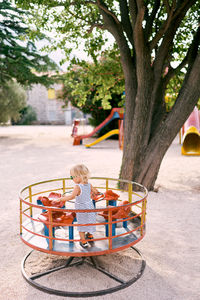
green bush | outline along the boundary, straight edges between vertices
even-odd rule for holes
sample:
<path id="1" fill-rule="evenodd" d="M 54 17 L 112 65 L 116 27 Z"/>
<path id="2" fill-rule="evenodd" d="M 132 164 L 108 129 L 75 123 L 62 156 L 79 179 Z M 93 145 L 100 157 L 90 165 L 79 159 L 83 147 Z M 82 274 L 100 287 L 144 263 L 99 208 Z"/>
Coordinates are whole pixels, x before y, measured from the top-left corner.
<path id="1" fill-rule="evenodd" d="M 10 120 L 14 120 L 16 123 L 20 118 L 20 112 L 26 105 L 26 93 L 21 85 L 14 81 L 9 81 L 7 82 L 6 82 L 0 86 L 0 123 L 4 124 L 8 122 Z"/>
<path id="2" fill-rule="evenodd" d="M 33 124 L 33 122 L 37 120 L 37 116 L 35 110 L 29 105 L 25 107 L 20 111 L 20 119 L 16 122 L 13 121 L 12 124 L 15 125 L 29 125 Z"/>
<path id="3" fill-rule="evenodd" d="M 96 103 L 92 105 L 90 104 L 88 108 L 86 104 L 84 109 L 83 107 L 81 110 L 85 113 L 89 113 L 91 116 L 91 118 L 89 118 L 89 122 L 93 127 L 97 127 L 100 124 L 108 117 L 111 112 L 111 110 L 103 110 L 103 108 L 101 106 L 101 102 L 100 100 L 98 104 L 96 101 Z M 101 136 L 113 129 L 118 129 L 118 119 L 114 119 L 97 133 L 97 136 Z M 119 99 L 118 95 L 113 95 L 113 99 L 110 102 L 110 103 L 113 109 L 114 108 L 118 107 L 118 101 L 119 103 L 118 97 Z M 110 137 L 113 139 L 117 139 L 118 137 L 114 135 L 114 136 Z M 87 105 L 87 100 L 86 103 Z"/>

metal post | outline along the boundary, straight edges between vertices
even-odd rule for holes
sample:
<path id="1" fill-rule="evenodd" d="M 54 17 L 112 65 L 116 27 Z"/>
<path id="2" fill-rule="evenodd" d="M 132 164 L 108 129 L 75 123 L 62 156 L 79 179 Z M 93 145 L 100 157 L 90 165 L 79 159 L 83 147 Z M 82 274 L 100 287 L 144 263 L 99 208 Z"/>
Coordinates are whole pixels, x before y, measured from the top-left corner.
<path id="1" fill-rule="evenodd" d="M 145 221 L 146 206 L 146 199 L 143 199 L 142 204 L 142 208 L 141 223 L 141 236 L 143 236 L 143 228 Z"/>
<path id="2" fill-rule="evenodd" d="M 32 190 L 30 185 L 29 188 L 29 202 L 32 203 Z M 32 206 L 30 206 L 30 215 L 32 218 Z"/>
<path id="3" fill-rule="evenodd" d="M 65 179 L 63 179 L 63 195 L 65 192 L 66 188 L 65 183 Z"/>
<path id="4" fill-rule="evenodd" d="M 22 201 L 20 198 L 20 236 L 22 233 Z"/>
<path id="5" fill-rule="evenodd" d="M 52 210 L 48 210 L 49 214 L 49 223 L 50 221 L 49 228 L 49 250 L 51 251 L 53 248 L 53 243 L 52 236 L 53 238 L 52 231 L 52 221 L 53 223 L 52 214 Z"/>
<path id="6" fill-rule="evenodd" d="M 106 192 L 108 189 L 108 179 L 106 179 Z M 108 202 L 109 203 L 107 199 L 106 204 L 106 206 L 108 206 Z"/>
<path id="7" fill-rule="evenodd" d="M 132 183 L 129 183 L 128 188 L 128 198 L 130 203 L 132 203 Z"/>
<path id="8" fill-rule="evenodd" d="M 144 225 L 146 221 L 146 209 L 147 199 L 145 197 L 144 202 Z"/>
<path id="9" fill-rule="evenodd" d="M 106 192 L 108 189 L 108 179 L 106 179 Z"/>
<path id="10" fill-rule="evenodd" d="M 109 231 L 108 229 L 109 241 L 109 250 L 113 249 L 112 248 L 112 210 L 109 210 L 108 215 L 108 225 Z"/>

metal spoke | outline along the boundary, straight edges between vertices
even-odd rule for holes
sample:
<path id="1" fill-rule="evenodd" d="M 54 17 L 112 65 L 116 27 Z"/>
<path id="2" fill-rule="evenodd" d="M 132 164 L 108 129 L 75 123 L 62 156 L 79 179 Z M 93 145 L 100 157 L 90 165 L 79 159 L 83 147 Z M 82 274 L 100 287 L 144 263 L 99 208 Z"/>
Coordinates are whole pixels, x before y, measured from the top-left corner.
<path id="1" fill-rule="evenodd" d="M 75 257 L 71 257 L 67 260 L 66 264 L 38 274 L 33 275 L 29 277 L 28 276 L 25 271 L 25 265 L 27 259 L 33 251 L 26 255 L 21 264 L 22 270 L 22 274 L 25 279 L 29 284 L 38 289 L 44 292 L 51 294 L 67 297 L 90 297 L 103 295 L 107 294 L 112 293 L 125 288 L 129 286 L 139 279 L 142 275 L 144 271 L 146 263 L 142 258 L 141 253 L 135 247 L 130 247 L 140 256 L 141 265 L 139 270 L 136 275 L 127 281 L 126 281 L 107 271 L 103 267 L 98 265 L 93 256 L 87 257 L 80 257 L 80 260 L 75 262 L 71 263 Z M 46 286 L 42 285 L 38 282 L 34 281 L 34 280 L 51 273 L 66 268 L 70 267 L 70 268 L 86 263 L 93 268 L 97 270 L 119 283 L 116 286 L 106 289 L 97 290 L 93 291 L 90 290 L 82 292 L 78 292 L 59 290 L 50 288 Z"/>
<path id="2" fill-rule="evenodd" d="M 101 267 L 96 265 L 97 266 L 93 266 L 93 265 L 89 263 L 89 265 L 101 272 L 109 277 L 122 284 L 126 283 L 125 282 L 125 281 L 119 278 L 115 275 L 107 271 Z"/>
<path id="3" fill-rule="evenodd" d="M 30 279 L 33 280 L 34 280 L 43 276 L 54 272 L 68 267 L 73 259 L 75 257 L 71 257 L 66 261 L 68 262 L 64 265 L 48 270 L 44 272 L 40 273 L 30 276 Z"/>

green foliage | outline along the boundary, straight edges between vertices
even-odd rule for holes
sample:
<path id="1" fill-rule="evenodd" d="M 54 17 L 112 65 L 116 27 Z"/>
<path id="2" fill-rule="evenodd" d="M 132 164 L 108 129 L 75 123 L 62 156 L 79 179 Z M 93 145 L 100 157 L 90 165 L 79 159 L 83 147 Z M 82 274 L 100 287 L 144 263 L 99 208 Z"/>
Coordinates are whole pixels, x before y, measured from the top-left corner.
<path id="1" fill-rule="evenodd" d="M 45 85 L 49 85 L 53 81 L 46 75 L 38 75 L 38 73 L 47 71 L 52 69 L 56 70 L 56 64 L 49 59 L 47 55 L 42 56 L 37 52 L 35 44 L 30 40 L 29 35 L 36 35 L 38 39 L 43 39 L 44 37 L 41 33 L 37 34 L 34 30 L 31 31 L 26 25 L 27 12 L 21 10 L 12 5 L 8 0 L 0 1 L 0 45 L 1 43 L 0 52 L 0 83 L 4 83 L 14 78 L 20 83 L 24 85 L 30 85 L 36 83 L 44 84 Z"/>
<path id="2" fill-rule="evenodd" d="M 169 82 L 167 86 L 165 97 L 166 109 L 168 111 L 170 111 L 173 106 L 175 102 L 180 89 L 183 83 L 184 77 L 184 72 L 180 72 L 172 78 Z"/>
<path id="3" fill-rule="evenodd" d="M 124 105 L 124 98 L 123 93 L 125 88 L 124 85 L 124 78 L 119 59 L 119 53 L 113 50 L 103 52 L 101 59 L 95 63 L 89 63 L 89 62 L 73 60 L 72 64 L 69 68 L 69 72 L 63 75 L 62 78 L 64 85 L 62 99 L 67 103 L 70 101 L 72 105 L 79 108 L 82 112 L 91 114 L 90 124 L 96 127 L 98 125 L 108 116 L 112 107 L 119 107 Z M 117 121 L 113 121 L 106 129 L 104 132 L 118 127 Z"/>
<path id="4" fill-rule="evenodd" d="M 13 119 L 11 120 L 17 121 L 20 117 L 20 111 L 25 107 L 26 103 L 26 94 L 23 88 L 18 83 L 11 81 L 10 81 L 1 85 L 0 90 L 0 123 L 6 123 L 10 120 Z"/>
<path id="5" fill-rule="evenodd" d="M 96 63 L 92 63 L 83 61 L 73 60 L 68 72 L 64 76 L 63 74 L 65 88 L 70 92 L 70 99 L 77 107 L 82 108 L 91 104 L 99 103 L 101 107 L 105 110 L 111 109 L 112 106 L 110 102 L 113 94 L 115 95 L 119 95 L 118 100 L 118 106 L 123 106 L 123 99 L 122 94 L 124 90 L 124 77 L 120 63 L 119 54 L 113 50 L 104 52 L 101 57 Z"/>
<path id="6" fill-rule="evenodd" d="M 77 101 L 77 105 L 82 107 L 88 98 L 88 90 L 95 88 L 99 77 L 97 74 L 99 65 L 98 58 L 102 51 L 106 47 L 109 35 L 105 34 L 106 30 L 111 32 L 105 23 L 103 16 L 103 12 L 113 17 L 114 20 L 122 21 L 122 10 L 120 11 L 120 1 L 111 0 L 99 1 L 93 1 L 79 0 L 73 1 L 67 0 L 63 1 L 31 0 L 16 0 L 17 4 L 26 9 L 30 9 L 32 14 L 29 18 L 29 22 L 37 27 L 38 32 L 40 28 L 54 32 L 56 37 L 52 46 L 48 46 L 49 51 L 59 48 L 64 50 L 66 55 L 66 59 L 72 59 L 71 53 L 74 48 L 79 48 L 80 44 L 90 57 L 92 57 L 98 69 L 93 70 L 95 85 L 94 87 L 91 80 L 83 77 L 81 73 L 83 81 L 75 90 L 73 94 Z M 168 50 L 168 56 L 165 62 L 165 66 L 170 66 L 173 62 L 181 61 L 186 57 L 188 49 L 196 32 L 199 25 L 199 21 L 200 7 L 198 1 L 192 1 L 193 3 L 186 13 L 174 35 L 173 43 Z M 169 15 L 169 10 L 178 10 L 182 5 L 180 1 L 169 1 L 157 3 L 152 0 L 143 2 L 146 7 L 143 25 L 144 33 L 148 38 L 149 44 L 163 28 Z M 174 79 L 169 83 L 165 92 L 166 97 L 170 94 L 172 100 L 170 105 L 174 104 L 184 76 L 181 69 L 176 72 Z M 111 95 L 103 84 L 92 97 L 93 102 L 101 100 L 101 105 L 105 110 L 111 107 L 109 103 Z M 162 43 L 162 34 L 157 43 L 150 53 L 152 61 L 154 61 Z M 127 31 L 123 28 L 123 32 L 133 57 L 135 53 L 134 45 L 131 41 L 130 36 Z M 131 19 L 131 14 L 135 15 L 131 8 L 131 3 L 126 5 L 129 12 L 127 16 Z M 146 28 L 147 22 L 152 18 L 152 25 L 150 30 Z M 74 57 L 74 64 L 79 65 L 84 69 L 84 62 L 77 62 Z M 129 19 L 122 22 L 127 26 Z M 118 58 L 117 62 L 121 63 Z M 115 44 L 114 48 L 117 52 Z M 175 88 L 172 88 L 173 84 Z"/>
<path id="7" fill-rule="evenodd" d="M 187 13 L 186 15 L 181 23 L 181 25 L 178 29 L 174 39 L 173 48 L 171 52 L 172 54 L 172 60 L 170 61 L 182 61 L 184 58 L 190 45 L 196 31 L 199 26 L 199 20 L 200 8 L 199 1 L 196 1 L 196 2 Z"/>
<path id="8" fill-rule="evenodd" d="M 200 98 L 197 103 L 197 106 L 200 111 Z"/>
<path id="9" fill-rule="evenodd" d="M 73 49 L 83 46 L 85 51 L 95 60 L 102 48 L 108 40 L 108 38 L 101 29 L 101 22 L 103 22 L 101 14 L 99 14 L 99 9 L 94 5 L 90 3 L 85 4 L 86 1 L 77 0 L 72 3 L 68 0 L 64 1 L 41 1 L 17 0 L 16 3 L 25 9 L 31 10 L 33 16 L 29 16 L 29 23 L 35 25 L 38 30 L 42 28 L 48 32 L 53 31 L 55 39 L 51 46 L 47 46 L 45 49 L 51 51 L 58 49 L 63 49 L 66 55 L 67 59 L 71 59 L 71 54 Z M 114 1 L 110 1 L 110 3 Z"/>
<path id="10" fill-rule="evenodd" d="M 37 116 L 35 110 L 29 105 L 27 106 L 26 106 L 21 110 L 20 110 L 19 114 L 20 112 L 20 118 L 19 120 L 15 122 L 16 121 L 12 121 L 12 124 L 15 125 L 29 125 L 33 124 L 33 122 L 37 120 Z"/>
<path id="11" fill-rule="evenodd" d="M 49 51 L 59 48 L 64 50 L 66 55 L 66 59 L 72 59 L 71 53 L 73 49 L 82 46 L 89 56 L 92 57 L 96 65 L 90 73 L 89 70 L 85 73 L 85 69 L 89 68 L 85 62 L 77 62 L 75 58 L 74 64 L 81 66 L 78 76 L 82 78 L 82 83 L 78 82 L 73 86 L 74 90 L 72 95 L 75 99 L 76 103 L 80 108 L 84 106 L 88 97 L 88 91 L 95 90 L 92 97 L 92 103 L 100 104 L 97 102 L 101 100 L 101 106 L 105 109 L 111 108 L 110 102 L 111 98 L 111 91 L 104 84 L 100 84 L 97 91 L 96 88 L 101 80 L 99 74 L 99 65 L 98 58 L 101 53 L 103 48 L 105 49 L 109 36 L 105 34 L 106 27 L 100 7 L 102 6 L 95 1 L 77 0 L 73 2 L 69 0 L 61 1 L 56 1 L 38 0 L 34 1 L 28 0 L 18 0 L 15 2 L 23 8 L 32 10 L 32 16 L 29 17 L 29 22 L 33 24 L 37 27 L 38 32 L 40 28 L 54 32 L 56 37 L 52 46 L 47 47 Z M 194 3 L 183 19 L 174 37 L 173 45 L 169 49 L 169 53 L 168 62 L 166 62 L 166 66 L 174 62 L 183 60 L 188 50 L 195 32 L 199 26 L 198 22 L 199 8 L 198 1 L 193 1 Z M 146 8 L 146 19 L 150 18 L 154 13 L 155 8 L 157 5 L 157 11 L 156 16 L 152 21 L 152 26 L 151 31 L 145 32 L 145 28 L 146 20 L 143 24 L 144 31 L 148 36 L 148 41 L 151 42 L 165 24 L 168 14 L 166 3 L 155 4 L 155 1 L 144 1 Z M 165 93 L 167 97 L 169 93 L 172 100 L 170 105 L 172 106 L 180 89 L 180 84 L 182 80 L 182 72 L 180 69 L 176 74 L 176 78 L 169 83 Z M 122 14 L 120 11 L 120 1 L 110 0 L 106 0 L 101 2 L 106 12 L 122 21 Z M 162 42 L 162 38 L 158 43 L 151 53 L 150 53 L 153 62 Z M 134 47 L 127 32 L 124 32 L 131 51 L 134 56 Z M 173 1 L 168 2 L 169 7 L 181 5 Z M 113 81 L 113 78 L 105 77 L 104 82 L 108 81 Z M 113 65 L 106 64 L 109 70 L 113 68 Z M 90 74 L 88 78 L 84 78 L 84 74 Z M 173 82 L 175 85 L 175 89 L 171 89 Z M 71 70 L 72 79 L 68 79 L 73 81 L 73 73 Z M 119 56 L 116 62 L 120 63 Z M 115 44 L 114 49 L 118 54 Z M 121 85 L 115 84 L 116 88 Z"/>
<path id="12" fill-rule="evenodd" d="M 105 34 L 106 28 L 101 12 L 96 1 L 77 0 L 73 1 L 67 0 L 63 1 L 31 0 L 16 0 L 15 2 L 23 8 L 31 10 L 32 14 L 29 18 L 29 22 L 34 24 L 38 29 L 44 28 L 45 30 L 54 32 L 57 39 L 49 49 L 53 50 L 60 48 L 64 50 L 69 59 L 73 48 L 79 48 L 81 44 L 87 53 L 96 60 L 97 57 L 108 40 L 108 36 Z M 193 1 L 194 5 L 191 7 L 181 23 L 179 29 L 175 35 L 173 49 L 169 49 L 172 54 L 173 52 L 173 60 L 177 61 L 177 55 L 183 57 L 186 53 L 194 33 L 198 27 L 199 4 L 198 1 Z M 151 33 L 149 36 L 149 42 L 153 39 L 158 31 L 164 24 L 167 18 L 166 4 L 160 3 L 158 6 L 156 17 L 153 21 Z M 121 18 L 119 6 L 120 1 L 110 0 L 102 1 L 102 6 L 112 15 L 119 19 Z M 144 1 L 146 6 L 146 16 L 150 16 L 155 6 L 155 1 Z M 169 1 L 170 6 L 174 5 L 174 1 Z M 129 44 L 130 48 L 134 51 L 133 45 Z M 152 52 L 152 58 L 156 57 Z"/>

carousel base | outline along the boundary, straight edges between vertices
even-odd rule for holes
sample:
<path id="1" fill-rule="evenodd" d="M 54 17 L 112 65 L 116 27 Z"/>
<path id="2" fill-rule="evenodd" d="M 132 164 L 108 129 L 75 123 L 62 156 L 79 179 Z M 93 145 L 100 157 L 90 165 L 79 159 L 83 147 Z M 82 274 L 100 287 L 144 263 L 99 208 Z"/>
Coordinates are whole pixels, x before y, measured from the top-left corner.
<path id="1" fill-rule="evenodd" d="M 131 247 L 127 250 L 132 252 L 131 258 L 125 255 L 123 256 L 123 261 L 114 257 L 110 264 L 114 263 L 114 267 L 111 271 L 105 259 L 106 256 L 102 256 L 100 260 L 93 256 L 83 257 L 70 257 L 61 265 L 38 273 L 32 274 L 35 272 L 27 272 L 27 268 L 28 260 L 30 260 L 34 250 L 28 253 L 24 258 L 21 265 L 22 275 L 29 284 L 42 291 L 47 293 L 67 297 L 92 297 L 112 293 L 125 288 L 137 281 L 142 275 L 144 271 L 146 263 L 141 254 L 135 247 Z M 67 289 L 73 286 L 67 284 L 67 277 L 70 276 L 70 280 L 73 275 L 76 281 L 76 285 L 80 287 L 78 291 Z M 65 273 L 63 274 L 64 280 L 63 289 L 60 289 L 60 284 L 56 289 L 56 281 L 61 278 L 59 272 L 64 269 Z M 99 280 L 106 283 L 106 285 L 99 285 L 103 287 L 96 290 L 96 285 L 90 280 Z M 130 267 L 125 269 L 125 273 L 130 272 L 129 276 L 125 276 L 121 273 L 119 271 L 122 266 L 127 265 Z M 51 283 L 49 276 L 55 272 L 57 272 L 53 279 Z M 45 283 L 49 283 L 51 287 L 48 287 Z M 95 274 L 91 274 L 93 268 Z M 48 276 L 47 280 L 45 282 L 45 276 Z M 84 268 L 80 269 L 83 264 Z M 88 276 L 89 283 L 87 280 L 86 280 Z M 133 255 L 137 255 L 134 258 Z"/>

